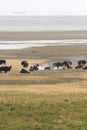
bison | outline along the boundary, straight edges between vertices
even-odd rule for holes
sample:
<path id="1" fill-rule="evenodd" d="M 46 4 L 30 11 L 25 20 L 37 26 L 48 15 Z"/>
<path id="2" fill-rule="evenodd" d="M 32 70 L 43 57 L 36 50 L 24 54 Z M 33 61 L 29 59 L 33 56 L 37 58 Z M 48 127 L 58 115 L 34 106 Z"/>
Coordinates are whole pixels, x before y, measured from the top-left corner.
<path id="1" fill-rule="evenodd" d="M 30 71 L 34 71 L 33 67 L 31 66 L 29 70 Z"/>
<path id="2" fill-rule="evenodd" d="M 61 62 L 56 62 L 52 64 L 54 65 L 52 66 L 54 66 L 58 68 L 63 65 L 62 64 Z"/>
<path id="3" fill-rule="evenodd" d="M 31 66 L 29 70 L 30 71 L 38 71 L 39 70 L 38 66 L 39 68 L 39 64 L 36 65 L 32 66 Z"/>
<path id="4" fill-rule="evenodd" d="M 57 68 L 61 67 L 66 68 L 64 67 L 69 68 L 73 68 L 71 67 L 72 63 L 71 61 L 64 61 L 62 62 L 57 62 L 53 63 L 53 66 L 56 66 Z"/>
<path id="5" fill-rule="evenodd" d="M 29 74 L 30 72 L 24 69 L 21 69 L 20 73 L 27 74 L 25 73 Z"/>
<path id="6" fill-rule="evenodd" d="M 27 61 L 22 61 L 21 64 L 23 67 L 28 67 L 28 65 L 29 65 Z"/>
<path id="7" fill-rule="evenodd" d="M 78 63 L 79 66 L 84 66 L 86 63 L 86 61 L 84 60 L 79 60 Z"/>
<path id="8" fill-rule="evenodd" d="M 6 64 L 6 60 L 0 60 L 0 64 L 3 65 L 1 64 Z"/>
<path id="9" fill-rule="evenodd" d="M 43 69 L 45 70 L 50 70 L 52 68 L 48 66 Z"/>
<path id="10" fill-rule="evenodd" d="M 74 68 L 76 69 L 82 69 L 84 67 L 80 65 L 79 65 Z"/>
<path id="11" fill-rule="evenodd" d="M 38 70 L 38 66 L 36 65 L 35 65 L 32 67 L 34 68 L 32 69 L 37 71 Z"/>
<path id="12" fill-rule="evenodd" d="M 2 66 L 4 67 L 0 67 L 0 72 L 5 72 L 6 73 L 12 69 L 12 66 Z"/>
<path id="13" fill-rule="evenodd" d="M 72 68 L 72 66 L 71 68 L 72 62 L 70 61 L 64 61 L 63 63 L 62 61 L 62 66 L 65 68 L 69 69 Z"/>

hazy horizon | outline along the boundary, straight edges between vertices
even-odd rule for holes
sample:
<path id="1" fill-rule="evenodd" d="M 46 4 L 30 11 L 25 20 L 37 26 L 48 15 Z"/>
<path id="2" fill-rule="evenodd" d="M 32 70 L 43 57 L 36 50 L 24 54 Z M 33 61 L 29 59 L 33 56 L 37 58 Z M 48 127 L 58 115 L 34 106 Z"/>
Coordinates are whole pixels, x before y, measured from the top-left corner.
<path id="1" fill-rule="evenodd" d="M 21 16 L 15 15 L 16 16 L 10 15 L 4 15 L 6 16 L 2 15 L 4 16 L 0 16 L 0 31 L 60 31 L 75 30 L 87 30 L 87 16 L 27 16 L 19 15 Z"/>

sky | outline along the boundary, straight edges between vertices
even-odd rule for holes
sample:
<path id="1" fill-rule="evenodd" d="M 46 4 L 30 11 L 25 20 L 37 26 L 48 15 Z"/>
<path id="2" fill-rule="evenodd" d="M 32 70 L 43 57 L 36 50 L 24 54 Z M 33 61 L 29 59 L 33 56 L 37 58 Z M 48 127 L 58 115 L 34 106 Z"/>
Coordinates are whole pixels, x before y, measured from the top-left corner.
<path id="1" fill-rule="evenodd" d="M 21 14 L 28 15 L 32 15 L 30 16 L 35 15 L 33 16 L 38 15 L 42 16 L 45 15 L 53 15 L 51 16 L 56 15 L 87 15 L 87 0 L 0 0 L 0 15 L 15 15 L 15 14 L 17 15 Z"/>

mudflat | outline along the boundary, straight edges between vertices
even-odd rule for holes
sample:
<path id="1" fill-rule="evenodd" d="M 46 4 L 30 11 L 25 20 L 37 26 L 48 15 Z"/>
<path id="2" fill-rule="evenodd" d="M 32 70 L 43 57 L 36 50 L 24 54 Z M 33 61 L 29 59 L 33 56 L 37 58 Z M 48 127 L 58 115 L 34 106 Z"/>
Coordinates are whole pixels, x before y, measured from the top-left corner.
<path id="1" fill-rule="evenodd" d="M 4 31 L 6 32 L 2 31 L 0 33 L 0 39 L 1 41 L 5 40 L 3 41 L 7 40 L 5 41 L 9 40 L 7 41 L 11 40 L 16 41 L 20 41 L 25 40 L 23 41 L 28 40 L 52 40 L 67 39 L 86 39 L 87 37 L 87 31 L 85 30 L 81 31 L 83 30 L 79 31 L 78 30 L 74 31 L 33 31 L 29 32 L 25 31 L 26 32 L 22 31 L 24 32 L 20 31 L 22 32 L 19 31 L 15 32 L 17 31 L 13 32 L 7 31 L 8 32 Z"/>
<path id="2" fill-rule="evenodd" d="M 57 61 L 70 60 L 73 62 L 77 62 L 80 59 L 86 59 L 87 55 L 87 45 L 85 44 L 81 45 L 83 44 L 73 44 L 75 45 L 70 45 L 54 46 L 39 47 L 25 48 L 27 49 L 13 50 L 15 49 L 11 50 L 0 50 L 0 59 L 4 59 L 2 58 L 9 59 L 46 59 L 50 61 L 51 62 Z"/>

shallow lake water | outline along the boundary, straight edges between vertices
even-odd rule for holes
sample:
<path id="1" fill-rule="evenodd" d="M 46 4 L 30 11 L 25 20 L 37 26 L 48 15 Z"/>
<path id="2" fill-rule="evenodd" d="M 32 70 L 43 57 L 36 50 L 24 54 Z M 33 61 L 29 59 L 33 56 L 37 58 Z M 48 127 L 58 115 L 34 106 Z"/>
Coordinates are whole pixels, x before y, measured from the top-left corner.
<path id="1" fill-rule="evenodd" d="M 1 50 L 6 49 L 4 50 L 9 49 L 22 49 L 34 47 L 45 46 L 57 46 L 68 45 L 72 45 L 79 44 L 77 45 L 82 44 L 84 44 L 82 45 L 87 44 L 87 39 L 74 39 L 72 40 L 44 40 L 30 41 L 0 41 L 0 48 Z"/>

